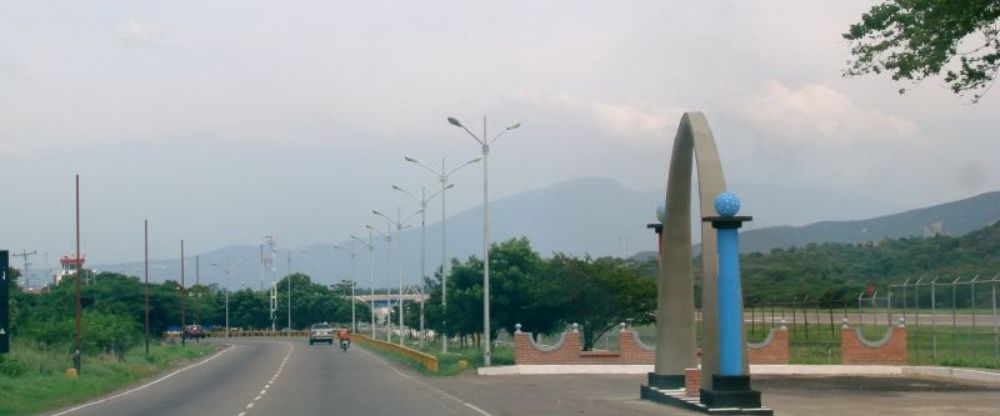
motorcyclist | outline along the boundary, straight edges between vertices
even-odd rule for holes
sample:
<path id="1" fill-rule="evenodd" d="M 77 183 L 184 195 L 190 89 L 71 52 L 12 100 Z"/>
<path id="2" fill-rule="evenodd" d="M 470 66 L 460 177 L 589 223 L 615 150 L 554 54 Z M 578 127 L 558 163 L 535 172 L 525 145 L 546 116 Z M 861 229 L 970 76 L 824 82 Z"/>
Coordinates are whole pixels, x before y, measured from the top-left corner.
<path id="1" fill-rule="evenodd" d="M 348 348 L 351 344 L 351 338 L 350 333 L 346 326 L 342 326 L 338 333 L 338 338 L 341 343 L 346 342 L 348 346 Z"/>

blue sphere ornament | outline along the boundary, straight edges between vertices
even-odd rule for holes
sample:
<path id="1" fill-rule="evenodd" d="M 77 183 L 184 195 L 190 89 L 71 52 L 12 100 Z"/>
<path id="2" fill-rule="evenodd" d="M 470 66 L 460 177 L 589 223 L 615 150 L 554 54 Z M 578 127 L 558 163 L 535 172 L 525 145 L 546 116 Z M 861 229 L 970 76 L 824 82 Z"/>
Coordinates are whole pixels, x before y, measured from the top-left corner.
<path id="1" fill-rule="evenodd" d="M 664 205 L 662 205 L 656 208 L 656 217 L 659 222 L 662 223 L 665 221 L 666 214 L 666 210 Z"/>
<path id="2" fill-rule="evenodd" d="M 729 192 L 723 192 L 716 197 L 714 201 L 714 208 L 721 217 L 732 217 L 736 215 L 740 208 L 740 201 L 737 196 Z"/>

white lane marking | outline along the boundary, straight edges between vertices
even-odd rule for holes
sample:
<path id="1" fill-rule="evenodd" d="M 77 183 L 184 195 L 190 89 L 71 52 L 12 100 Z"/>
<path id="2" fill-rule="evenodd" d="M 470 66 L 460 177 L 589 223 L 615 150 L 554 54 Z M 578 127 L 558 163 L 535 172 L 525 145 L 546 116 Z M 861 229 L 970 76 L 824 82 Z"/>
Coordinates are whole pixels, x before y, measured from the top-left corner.
<path id="1" fill-rule="evenodd" d="M 476 406 L 423 381 L 415 378 L 399 370 L 384 359 L 366 350 L 360 349 L 367 354 L 377 359 L 387 366 L 393 371 L 399 375 L 416 383 L 421 384 L 443 396 L 459 403 L 471 409 L 484 416 L 493 416 L 493 415 L 482 409 Z"/>
<path id="2" fill-rule="evenodd" d="M 233 349 L 234 345 L 231 344 L 225 349 L 206 359 L 174 371 L 166 375 L 148 383 L 105 398 L 90 402 L 50 415 L 51 416 L 61 416 L 89 407 L 109 401 L 126 395 L 138 391 L 145 389 L 161 382 L 187 370 L 200 366 L 215 359 L 225 353 Z"/>
<path id="3" fill-rule="evenodd" d="M 278 376 L 281 372 L 282 368 L 289 359 L 294 349 L 294 344 L 290 342 L 285 342 L 289 345 L 289 349 L 282 361 L 277 370 L 261 392 L 252 401 L 247 404 L 246 409 L 250 409 L 254 406 L 254 402 L 261 400 L 262 396 L 266 393 L 266 391 L 275 381 Z M 237 416 L 245 416 L 246 412 L 245 411 L 238 414 Z"/>

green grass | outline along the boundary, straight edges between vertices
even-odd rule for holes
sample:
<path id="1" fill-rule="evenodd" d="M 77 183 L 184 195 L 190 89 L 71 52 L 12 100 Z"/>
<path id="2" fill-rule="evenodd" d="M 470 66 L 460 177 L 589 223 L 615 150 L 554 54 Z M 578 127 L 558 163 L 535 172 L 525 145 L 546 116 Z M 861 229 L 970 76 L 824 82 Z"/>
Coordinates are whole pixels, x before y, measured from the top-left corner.
<path id="1" fill-rule="evenodd" d="M 0 359 L 0 415 L 27 415 L 72 405 L 116 390 L 161 372 L 182 362 L 202 357 L 216 350 L 212 345 L 190 343 L 184 348 L 176 344 L 161 344 L 151 345 L 150 356 L 146 358 L 143 346 L 131 349 L 126 353 L 124 361 L 120 361 L 113 355 L 85 355 L 82 360 L 81 377 L 74 379 L 65 377 L 64 371 L 73 366 L 66 348 L 49 348 L 15 339 L 10 354 Z"/>

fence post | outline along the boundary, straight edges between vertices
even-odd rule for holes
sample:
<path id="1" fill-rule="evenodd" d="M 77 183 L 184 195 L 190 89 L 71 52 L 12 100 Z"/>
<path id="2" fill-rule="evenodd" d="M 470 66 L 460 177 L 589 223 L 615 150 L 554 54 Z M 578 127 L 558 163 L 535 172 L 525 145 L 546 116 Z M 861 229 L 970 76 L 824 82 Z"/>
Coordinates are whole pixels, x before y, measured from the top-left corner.
<path id="1" fill-rule="evenodd" d="M 932 322 L 932 360 L 937 360 L 937 343 L 936 320 L 936 282 L 939 278 L 934 278 L 931 283 L 931 302 L 932 316 L 931 314 Z"/>
<path id="2" fill-rule="evenodd" d="M 833 313 L 832 307 L 833 303 L 831 300 L 828 304 L 829 313 L 830 321 L 830 326 L 831 336 L 835 336 L 834 322 Z"/>
<path id="3" fill-rule="evenodd" d="M 977 344 L 976 313 L 975 294 L 975 290 L 976 282 L 979 276 L 977 275 L 970 281 L 971 299 L 971 313 L 972 317 L 971 321 L 972 325 L 971 329 L 971 333 L 972 355 L 974 361 L 977 357 L 977 352 L 976 350 Z"/>
<path id="4" fill-rule="evenodd" d="M 992 320 L 993 332 L 994 344 L 995 356 L 994 360 L 1000 361 L 1000 343 L 998 343 L 998 327 L 997 318 L 996 283 L 996 276 L 994 276 L 992 287 Z"/>
<path id="5" fill-rule="evenodd" d="M 807 343 L 809 340 L 809 333 L 808 310 L 808 303 L 807 301 L 809 297 L 807 295 L 803 300 L 802 305 L 805 306 L 804 313 L 805 336 Z"/>
<path id="6" fill-rule="evenodd" d="M 952 352 L 952 358 L 957 360 L 957 334 L 958 336 L 957 327 L 957 286 L 958 282 L 961 278 L 961 275 L 952 282 L 953 303 L 952 312 L 953 329 L 952 333 L 953 337 Z"/>
<path id="7" fill-rule="evenodd" d="M 913 331 L 914 336 L 911 338 L 915 341 L 911 344 L 917 346 L 915 349 L 916 363 L 919 364 L 920 362 L 920 350 L 919 345 L 917 342 L 917 332 L 919 328 L 920 311 L 919 296 L 919 290 L 922 277 L 915 283 L 914 293 L 915 297 L 914 308 L 915 306 L 915 325 Z"/>

